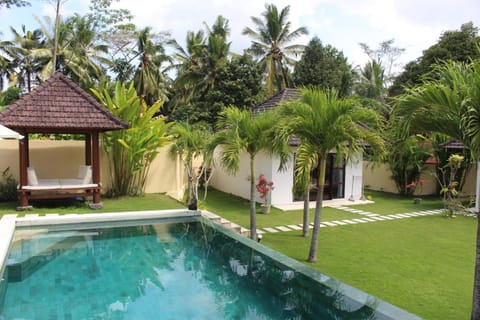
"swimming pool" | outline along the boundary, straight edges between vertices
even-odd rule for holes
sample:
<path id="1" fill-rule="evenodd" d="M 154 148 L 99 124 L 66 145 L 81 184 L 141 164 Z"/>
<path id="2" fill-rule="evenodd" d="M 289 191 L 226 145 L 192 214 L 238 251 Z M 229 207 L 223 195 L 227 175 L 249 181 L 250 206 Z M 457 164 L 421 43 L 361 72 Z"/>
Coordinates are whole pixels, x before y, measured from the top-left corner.
<path id="1" fill-rule="evenodd" d="M 199 217 L 170 218 L 151 221 L 133 221 L 120 224 L 111 222 L 79 225 L 41 226 L 33 228 L 17 228 L 12 244 L 6 270 L 0 287 L 0 318 L 7 319 L 196 319 L 419 319 L 413 315 L 377 299 L 250 240 Z"/>

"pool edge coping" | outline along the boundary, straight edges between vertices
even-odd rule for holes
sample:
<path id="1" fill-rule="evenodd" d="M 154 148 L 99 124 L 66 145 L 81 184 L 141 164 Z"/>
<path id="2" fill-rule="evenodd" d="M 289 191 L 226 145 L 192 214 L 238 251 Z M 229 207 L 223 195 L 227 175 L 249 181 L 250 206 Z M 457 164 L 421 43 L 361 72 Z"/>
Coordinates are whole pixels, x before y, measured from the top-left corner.
<path id="1" fill-rule="evenodd" d="M 54 215 L 17 217 L 16 220 L 16 226 L 20 227 L 24 227 L 48 225 L 71 224 L 99 222 L 126 221 L 163 218 L 182 217 L 199 216 L 201 211 L 182 209 L 173 209 L 171 210 L 161 210 L 139 211 L 116 212 L 106 213 L 78 214 Z"/>
<path id="2" fill-rule="evenodd" d="M 3 281 L 4 268 L 6 267 L 6 261 L 8 257 L 9 252 L 11 243 L 16 227 L 16 222 L 17 216 L 14 214 L 8 214 L 3 216 L 0 220 L 0 233 L 2 240 L 4 239 L 6 241 L 0 241 L 0 281 Z"/>

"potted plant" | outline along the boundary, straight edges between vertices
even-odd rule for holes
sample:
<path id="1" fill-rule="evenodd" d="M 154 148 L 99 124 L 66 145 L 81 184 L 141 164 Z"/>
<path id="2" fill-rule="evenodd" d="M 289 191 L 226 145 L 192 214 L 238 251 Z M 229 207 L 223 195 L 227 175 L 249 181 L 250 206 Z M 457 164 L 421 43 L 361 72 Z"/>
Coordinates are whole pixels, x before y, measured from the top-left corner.
<path id="1" fill-rule="evenodd" d="M 420 190 L 418 194 L 421 195 L 422 193 L 424 181 L 424 179 L 420 178 L 415 182 L 413 182 L 411 183 L 406 185 L 406 189 L 410 189 L 411 194 L 414 195 L 414 194 L 416 190 L 417 186 L 420 186 Z M 422 199 L 419 197 L 414 197 L 414 199 L 413 199 L 415 204 L 420 204 Z"/>
<path id="2" fill-rule="evenodd" d="M 270 210 L 270 205 L 268 196 L 270 192 L 274 189 L 274 185 L 273 181 L 268 182 L 264 175 L 265 174 L 260 174 L 256 188 L 260 195 L 260 199 L 263 199 L 264 202 L 261 206 L 262 211 L 264 214 L 268 214 Z"/>

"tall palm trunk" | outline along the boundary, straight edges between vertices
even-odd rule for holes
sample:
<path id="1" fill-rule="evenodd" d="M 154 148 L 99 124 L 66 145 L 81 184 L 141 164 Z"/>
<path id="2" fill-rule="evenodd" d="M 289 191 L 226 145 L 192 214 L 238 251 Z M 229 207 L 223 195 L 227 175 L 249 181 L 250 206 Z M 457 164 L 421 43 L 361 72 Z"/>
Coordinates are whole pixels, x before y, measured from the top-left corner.
<path id="1" fill-rule="evenodd" d="M 318 176 L 318 189 L 316 197 L 316 204 L 313 230 L 308 262 L 316 262 L 317 258 L 318 239 L 319 237 L 320 225 L 322 209 L 325 180 L 326 165 L 327 153 L 322 151 L 319 155 L 319 166 L 320 168 Z"/>
<path id="2" fill-rule="evenodd" d="M 309 188 L 307 187 L 304 194 L 304 200 L 303 219 L 303 225 L 302 236 L 304 237 L 308 237 L 309 223 Z"/>
<path id="3" fill-rule="evenodd" d="M 475 270 L 474 283 L 473 298 L 472 309 L 471 320 L 480 320 L 480 224 L 478 221 L 480 218 L 480 214 L 477 214 L 477 230 L 476 249 L 476 255 Z"/>
<path id="4" fill-rule="evenodd" d="M 255 190 L 255 176 L 254 157 L 252 154 L 250 157 L 250 235 L 251 239 L 256 240 L 257 236 L 256 235 L 256 211 Z"/>
<path id="5" fill-rule="evenodd" d="M 27 88 L 29 94 L 31 91 L 31 73 L 29 72 L 27 72 Z"/>
<path id="6" fill-rule="evenodd" d="M 54 32 L 54 41 L 53 56 L 52 71 L 52 75 L 54 74 L 57 69 L 57 65 L 58 45 L 59 28 L 60 22 L 60 6 L 61 0 L 57 0 L 56 7 L 55 29 Z"/>

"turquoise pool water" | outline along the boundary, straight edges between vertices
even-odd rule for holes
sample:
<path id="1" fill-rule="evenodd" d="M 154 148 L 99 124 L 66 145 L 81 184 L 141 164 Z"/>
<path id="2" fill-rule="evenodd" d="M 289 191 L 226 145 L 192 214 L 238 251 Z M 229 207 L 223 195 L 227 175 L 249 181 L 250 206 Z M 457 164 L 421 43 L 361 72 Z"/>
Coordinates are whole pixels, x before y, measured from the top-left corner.
<path id="1" fill-rule="evenodd" d="M 290 319 L 416 319 L 412 315 L 363 293 L 306 267 L 291 268 L 300 264 L 250 241 L 197 218 L 186 221 L 172 221 L 120 227 L 87 227 L 57 231 L 44 229 L 18 230 L 14 241 L 0 288 L 0 319 L 34 319 L 63 320 L 90 319 Z"/>

